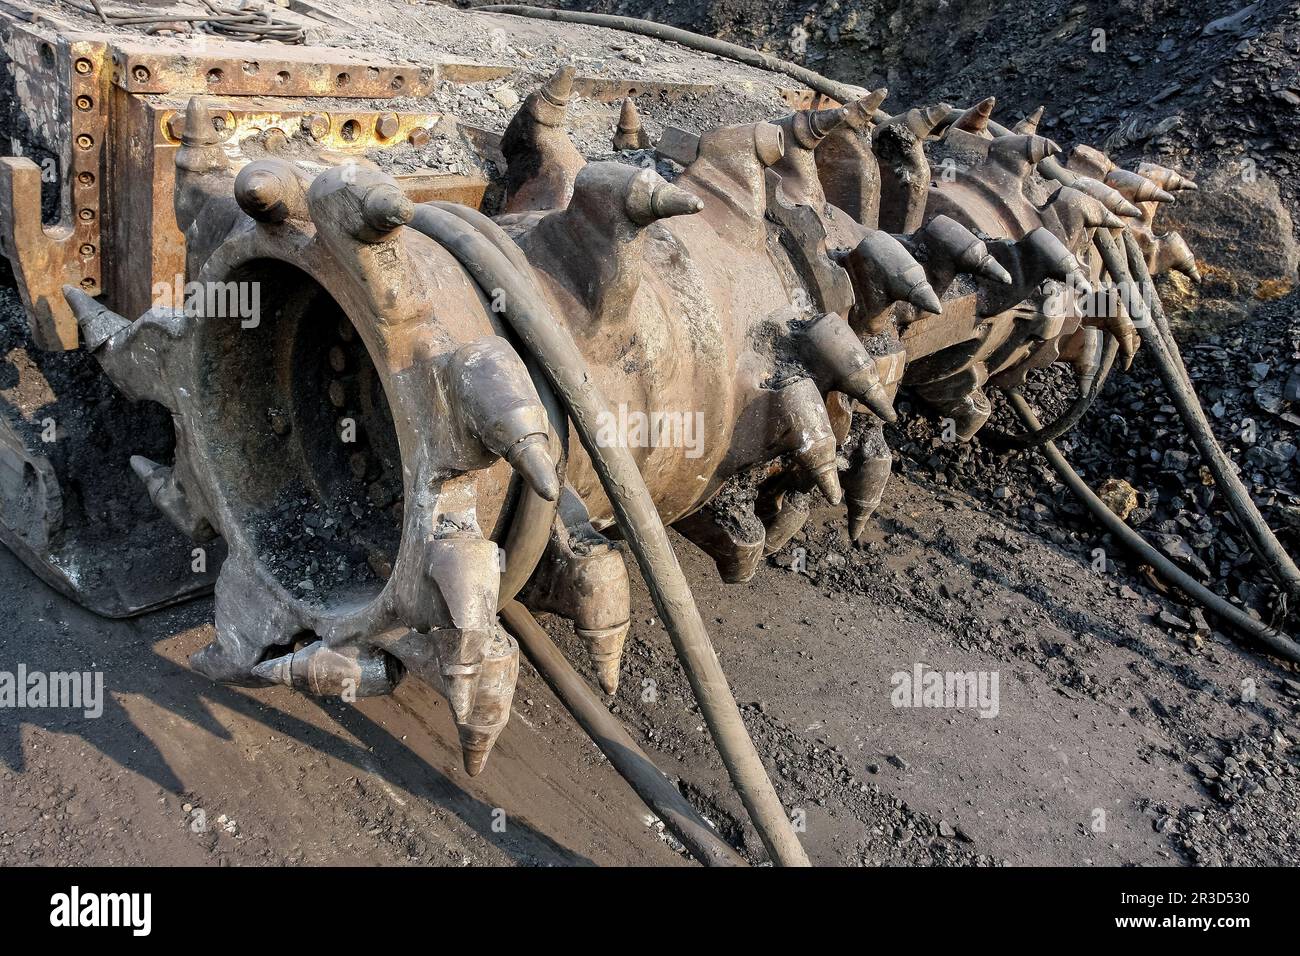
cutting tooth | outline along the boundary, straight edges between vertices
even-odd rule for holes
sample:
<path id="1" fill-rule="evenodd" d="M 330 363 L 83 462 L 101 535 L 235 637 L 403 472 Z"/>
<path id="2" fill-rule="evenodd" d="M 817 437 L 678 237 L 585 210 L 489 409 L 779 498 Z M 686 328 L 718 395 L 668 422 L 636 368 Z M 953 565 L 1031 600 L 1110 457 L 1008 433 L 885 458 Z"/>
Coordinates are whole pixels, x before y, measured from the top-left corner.
<path id="1" fill-rule="evenodd" d="M 1046 277 L 1065 282 L 1073 275 L 1080 272 L 1081 268 L 1077 259 L 1054 233 L 1045 227 L 1038 227 L 1029 233 L 1021 242 L 1033 257 L 1043 264 Z"/>
<path id="2" fill-rule="evenodd" d="M 377 235 L 382 237 L 409 223 L 415 214 L 414 204 L 394 182 L 381 182 L 367 188 L 362 198 L 361 217 L 365 224 Z"/>
<path id="3" fill-rule="evenodd" d="M 1119 216 L 1131 218 L 1140 218 L 1142 214 L 1140 209 L 1127 200 L 1120 192 L 1097 179 L 1086 176 L 1077 176 L 1072 187 L 1100 201 L 1107 210 Z"/>
<path id="4" fill-rule="evenodd" d="M 1038 128 L 1044 114 L 1044 107 L 1040 105 L 1031 113 L 1014 126 L 1013 131 L 1016 134 L 1027 135 L 1037 133 Z"/>
<path id="5" fill-rule="evenodd" d="M 950 256 L 956 270 L 984 277 L 1003 284 L 1009 284 L 1013 281 L 1010 275 L 989 252 L 986 244 L 966 227 L 945 215 L 939 215 L 930 220 L 921 232 L 924 242 L 936 244 Z"/>
<path id="6" fill-rule="evenodd" d="M 863 402 L 879 417 L 891 423 L 898 420 L 887 391 L 880 381 L 875 361 L 847 322 L 835 313 L 827 313 L 814 320 L 803 329 L 800 340 L 801 350 L 807 363 L 823 381 L 827 391 L 836 390 Z"/>
<path id="7" fill-rule="evenodd" d="M 973 133 L 980 133 L 986 131 L 993 111 L 996 105 L 996 98 L 991 96 L 982 100 L 963 112 L 953 123 L 954 128 Z"/>
<path id="8" fill-rule="evenodd" d="M 130 327 L 132 323 L 116 313 L 108 309 L 82 290 L 72 285 L 64 285 L 61 291 L 80 327 L 83 347 L 93 352 L 118 333 Z"/>
<path id="9" fill-rule="evenodd" d="M 472 714 L 480 673 L 480 665 L 445 664 L 441 671 L 444 682 L 445 693 L 457 724 L 467 721 Z"/>
<path id="10" fill-rule="evenodd" d="M 482 771 L 492 749 L 508 721 L 518 674 L 519 650 L 514 640 L 497 628 L 484 654 L 478 684 L 471 711 L 464 719 L 457 717 L 456 723 L 464 767 L 468 775 L 475 776 Z"/>
<path id="11" fill-rule="evenodd" d="M 848 103 L 845 108 L 847 112 L 846 121 L 856 129 L 862 129 L 868 127 L 873 121 L 875 112 L 887 97 L 889 91 L 882 87 Z"/>
<path id="12" fill-rule="evenodd" d="M 941 104 L 923 108 L 913 108 L 885 123 L 881 126 L 892 125 L 896 123 L 904 126 L 919 140 L 925 140 L 934 130 L 949 114 L 952 108 L 947 104 Z"/>
<path id="13" fill-rule="evenodd" d="M 848 514 L 849 539 L 855 543 L 861 538 L 869 520 L 878 508 L 891 471 L 892 457 L 886 447 L 884 455 L 855 455 L 855 459 L 845 477 L 845 496 Z"/>
<path id="14" fill-rule="evenodd" d="M 1053 140 L 1034 134 L 1009 134 L 994 137 L 990 146 L 990 154 L 1004 156 L 1014 159 L 1032 166 L 1036 165 L 1044 159 L 1059 154 L 1062 150 Z"/>
<path id="15" fill-rule="evenodd" d="M 775 454 L 793 453 L 793 457 L 804 473 L 810 477 L 831 504 L 838 504 L 842 498 L 837 469 L 837 440 L 821 393 L 811 378 L 798 378 L 780 387 L 774 398 L 772 421 L 773 435 L 771 445 Z"/>
<path id="16" fill-rule="evenodd" d="M 1171 269 L 1182 273 L 1199 283 L 1201 278 L 1193 253 L 1181 235 L 1176 232 L 1171 232 L 1159 238 L 1156 256 L 1155 272 L 1163 272 Z"/>
<path id="17" fill-rule="evenodd" d="M 814 480 L 823 495 L 832 506 L 841 503 L 843 495 L 834 461 L 819 466 L 813 473 Z"/>
<path id="18" fill-rule="evenodd" d="M 575 70 L 572 65 L 564 65 L 555 72 L 540 89 L 543 96 L 553 104 L 557 106 L 567 106 L 572 93 Z"/>
<path id="19" fill-rule="evenodd" d="M 1149 178 L 1138 173 L 1116 167 L 1107 173 L 1104 180 L 1105 184 L 1117 190 L 1127 199 L 1134 203 L 1147 202 L 1156 202 L 1165 203 L 1174 201 L 1175 197 Z"/>
<path id="20" fill-rule="evenodd" d="M 1014 281 L 1008 271 L 990 254 L 986 253 L 970 268 L 971 274 L 976 274 L 1000 283 L 1009 285 Z"/>
<path id="21" fill-rule="evenodd" d="M 911 287 L 905 296 L 906 300 L 925 312 L 938 315 L 943 312 L 941 301 L 928 281 L 922 280 Z"/>
<path id="22" fill-rule="evenodd" d="M 184 128 L 180 139 L 184 147 L 203 147 L 212 146 L 221 142 L 223 138 L 218 132 L 206 97 L 196 95 L 191 97 L 186 110 Z"/>
<path id="23" fill-rule="evenodd" d="M 575 628 L 576 634 L 586 645 L 599 685 L 605 693 L 612 696 L 618 691 L 621 660 L 631 621 L 600 630 Z"/>
<path id="24" fill-rule="evenodd" d="M 258 663 L 251 670 L 253 677 L 273 683 L 293 687 L 292 670 L 293 653 Z"/>
<path id="25" fill-rule="evenodd" d="M 622 103 L 620 115 L 612 144 L 615 150 L 627 150 L 644 149 L 650 145 L 648 135 L 644 129 L 639 113 L 631 97 L 625 97 Z"/>
<path id="26" fill-rule="evenodd" d="M 140 455 L 134 455 L 128 461 L 133 471 L 145 486 L 151 498 L 155 497 L 164 484 L 171 473 L 171 469 Z"/>
<path id="27" fill-rule="evenodd" d="M 449 362 L 453 397 L 473 433 L 488 451 L 507 460 L 524 481 L 546 501 L 558 500 L 560 489 L 556 466 L 549 450 L 549 419 L 524 364 L 508 341 L 498 336 L 486 336 L 463 346 L 454 353 Z"/>
<path id="28" fill-rule="evenodd" d="M 508 451 L 505 457 L 511 466 L 538 495 L 548 501 L 558 501 L 561 489 L 556 465 L 549 452 L 549 439 L 544 435 L 532 434 L 519 442 Z"/>
<path id="29" fill-rule="evenodd" d="M 704 209 L 704 202 L 697 196 L 672 184 L 663 183 L 656 186 L 651 196 L 650 205 L 654 220 L 699 213 Z"/>
<path id="30" fill-rule="evenodd" d="M 1173 170 L 1157 164 L 1140 162 L 1135 172 L 1151 180 L 1164 189 L 1171 192 L 1190 190 L 1194 191 L 1200 189 L 1196 183 Z"/>

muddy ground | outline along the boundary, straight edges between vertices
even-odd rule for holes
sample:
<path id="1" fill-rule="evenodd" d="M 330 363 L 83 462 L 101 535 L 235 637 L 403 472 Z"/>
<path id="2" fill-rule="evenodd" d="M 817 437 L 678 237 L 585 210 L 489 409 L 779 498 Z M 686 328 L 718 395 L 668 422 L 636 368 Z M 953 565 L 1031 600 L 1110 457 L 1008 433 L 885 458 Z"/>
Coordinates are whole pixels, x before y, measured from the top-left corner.
<path id="1" fill-rule="evenodd" d="M 1298 675 L 1215 634 L 1201 639 L 1166 622 L 1189 616 L 1119 565 L 1094 574 L 1091 535 L 1041 527 L 930 482 L 904 461 L 863 549 L 851 549 L 836 509 L 817 511 L 803 534 L 745 585 L 720 584 L 708 559 L 678 538 L 685 565 L 745 716 L 785 801 L 806 822 L 804 841 L 817 864 L 1070 865 L 1298 863 Z M 56 709 L 0 711 L 0 863 L 191 864 L 337 863 L 478 865 L 667 864 L 686 863 L 526 664 L 511 720 L 484 774 L 472 780 L 463 775 L 444 701 L 410 680 L 391 698 L 349 704 L 316 702 L 283 689 L 252 691 L 215 686 L 186 668 L 186 656 L 211 639 L 211 606 L 205 600 L 124 623 L 96 619 L 54 594 L 6 552 L 0 554 L 1 665 L 104 672 L 107 702 L 98 720 Z M 736 845 L 761 858 L 643 587 L 636 587 L 633 631 L 615 709 L 658 762 Z M 998 712 L 891 706 L 891 676 L 919 665 L 943 671 L 983 671 L 999 675 Z M 576 661 L 583 658 L 560 621 L 544 620 Z"/>

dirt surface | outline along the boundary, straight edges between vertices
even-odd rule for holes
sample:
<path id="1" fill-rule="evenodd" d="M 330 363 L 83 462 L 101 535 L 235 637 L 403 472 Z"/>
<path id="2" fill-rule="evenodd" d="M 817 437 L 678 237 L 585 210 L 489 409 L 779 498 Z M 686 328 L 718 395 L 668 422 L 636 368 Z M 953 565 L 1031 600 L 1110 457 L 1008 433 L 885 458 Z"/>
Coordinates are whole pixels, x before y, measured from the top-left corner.
<path id="1" fill-rule="evenodd" d="M 988 0 L 564 0 L 539 4 L 648 18 L 771 52 L 841 80 L 869 88 L 889 86 L 888 110 L 939 100 L 965 104 L 996 94 L 1000 111 L 1019 118 L 1042 104 L 1046 109 L 1042 132 L 1061 141 L 1103 145 L 1120 159 L 1141 154 L 1162 163 L 1203 169 L 1249 158 L 1281 183 L 1295 209 L 1300 161 L 1295 147 L 1300 101 L 1300 12 L 1291 0 L 1211 0 L 1199 3 L 1161 0 L 1043 0 L 1021 4 Z"/>
<path id="2" fill-rule="evenodd" d="M 284 689 L 254 693 L 215 685 L 189 669 L 186 658 L 212 638 L 211 603 L 205 600 L 129 622 L 107 622 L 69 604 L 30 575 L 9 552 L 0 550 L 5 636 L 0 641 L 0 668 L 103 672 L 105 707 L 97 719 L 69 710 L 0 709 L 0 864 L 120 864 L 235 865 L 262 864 L 580 865 L 630 862 L 669 866 L 682 860 L 646 822 L 646 812 L 531 672 L 521 680 L 508 733 L 480 778 L 466 778 L 446 703 L 427 688 L 408 680 L 395 696 L 347 706 L 318 702 Z"/>
<path id="3" fill-rule="evenodd" d="M 849 548 L 841 514 L 826 508 L 747 585 L 722 585 L 708 560 L 679 538 L 678 547 L 738 699 L 785 803 L 805 821 L 804 839 L 816 863 L 846 865 L 1297 863 L 1300 853 L 1293 821 L 1300 804 L 1298 675 L 1215 634 L 1197 639 L 1157 615 L 1187 616 L 1118 564 L 1102 575 L 1089 570 L 1096 535 L 1023 519 L 937 485 L 905 461 L 863 549 Z M 211 639 L 210 605 L 205 600 L 131 622 L 105 622 L 71 606 L 33 578 L 10 554 L 0 553 L 6 635 L 0 643 L 0 669 L 97 670 L 105 674 L 106 707 L 97 720 L 60 710 L 0 710 L 0 863 L 186 863 L 653 864 L 683 862 L 527 664 L 511 719 L 484 774 L 472 780 L 462 774 L 445 702 L 409 680 L 394 697 L 353 705 L 318 703 L 283 689 L 253 692 L 215 686 L 186 668 L 186 656 Z M 762 856 L 640 584 L 616 712 L 665 770 L 734 843 Z M 998 716 L 983 719 L 974 708 L 901 708 L 891 705 L 892 676 L 917 667 L 999 674 Z M 544 620 L 575 662 L 586 657 L 561 623 Z M 505 832 L 493 831 L 493 808 L 504 810 Z"/>

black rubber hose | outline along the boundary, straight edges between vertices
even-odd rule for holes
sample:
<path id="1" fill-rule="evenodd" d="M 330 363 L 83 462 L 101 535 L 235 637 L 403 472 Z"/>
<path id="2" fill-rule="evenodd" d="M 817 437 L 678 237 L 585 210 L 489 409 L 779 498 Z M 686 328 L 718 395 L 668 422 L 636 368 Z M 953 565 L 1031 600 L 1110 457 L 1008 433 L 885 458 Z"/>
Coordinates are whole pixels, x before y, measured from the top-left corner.
<path id="1" fill-rule="evenodd" d="M 1236 472 L 1235 467 L 1215 438 L 1184 368 L 1172 354 L 1162 328 L 1168 324 L 1145 262 L 1134 240 L 1126 234 L 1125 242 L 1129 255 L 1124 257 L 1106 230 L 1098 230 L 1095 237 L 1107 271 L 1131 289 L 1136 285 L 1142 294 L 1128 297 L 1140 311 L 1136 325 L 1163 384 L 1244 535 L 1253 552 L 1260 558 L 1270 574 L 1290 597 L 1300 598 L 1300 571 L 1266 523 Z"/>
<path id="2" fill-rule="evenodd" d="M 646 805 L 703 865 L 713 867 L 742 867 L 748 865 L 712 828 L 636 743 L 618 720 L 614 718 L 523 605 L 511 600 L 501 608 L 501 618 L 543 678 L 561 701 Z"/>
<path id="3" fill-rule="evenodd" d="M 686 580 L 645 482 L 630 452 L 616 444 L 606 447 L 596 437 L 609 410 L 568 330 L 552 316 L 525 277 L 490 240 L 457 217 L 433 206 L 419 205 L 410 226 L 445 246 L 487 294 L 503 302 L 505 317 L 529 352 L 538 360 L 573 421 L 612 506 L 624 537 L 633 553 L 670 636 L 731 779 L 774 863 L 785 866 L 810 865 L 745 727 Z"/>
<path id="4" fill-rule="evenodd" d="M 491 536 L 501 546 L 506 558 L 499 585 L 498 610 L 522 590 L 541 558 L 549 541 L 554 519 L 558 509 L 558 501 L 548 501 L 522 481 L 518 473 L 512 473 L 504 507 Z M 568 456 L 568 419 L 544 373 L 531 354 L 524 350 L 521 355 L 549 419 L 552 434 L 550 451 L 562 484 Z M 491 241 L 536 290 L 536 285 L 531 265 L 521 251 L 500 226 L 478 210 L 456 203 L 433 201 L 428 204 L 457 217 Z M 498 333 L 509 340 L 514 338 L 513 330 L 499 323 L 493 313 L 490 317 Z"/>
<path id="5" fill-rule="evenodd" d="M 1111 370 L 1118 351 L 1118 342 L 1113 335 L 1108 337 L 1100 368 L 1091 389 L 1079 395 L 1067 410 L 1047 425 L 1037 430 L 1021 434 L 1010 434 L 997 429 L 983 428 L 980 433 L 981 440 L 995 446 L 1013 450 L 1027 450 L 1055 440 L 1074 428 L 1091 407 L 1101 392 Z M 1018 388 L 1007 390 L 1019 392 Z"/>
<path id="6" fill-rule="evenodd" d="M 1147 318 L 1153 320 L 1164 338 L 1169 352 L 1183 380 L 1190 386 L 1191 380 L 1167 316 L 1160 301 L 1143 254 L 1134 237 L 1126 229 L 1123 239 L 1125 247 L 1124 251 L 1131 278 L 1135 278 L 1141 287 L 1140 299 Z M 1152 308 L 1146 311 L 1145 306 L 1148 302 L 1152 303 Z"/>
<path id="7" fill-rule="evenodd" d="M 1065 485 L 1079 498 L 1098 521 L 1128 548 L 1158 571 L 1160 575 L 1216 616 L 1279 656 L 1300 663 L 1300 646 L 1281 633 L 1262 624 L 1205 587 L 1181 570 L 1120 519 L 1104 504 L 1071 466 L 1052 442 L 1043 445 L 1043 451 L 1052 467 Z M 1022 396 L 1013 393 L 1008 396 L 1013 408 L 1028 428 L 1039 428 L 1039 423 L 1032 409 Z"/>
<path id="8" fill-rule="evenodd" d="M 652 21 L 639 18 L 511 4 L 494 4 L 476 7 L 476 11 L 587 25 L 612 29 L 676 43 L 687 48 L 709 53 L 761 69 L 786 75 L 815 91 L 844 104 L 867 94 L 867 90 L 832 80 L 825 76 L 793 63 L 743 46 Z"/>

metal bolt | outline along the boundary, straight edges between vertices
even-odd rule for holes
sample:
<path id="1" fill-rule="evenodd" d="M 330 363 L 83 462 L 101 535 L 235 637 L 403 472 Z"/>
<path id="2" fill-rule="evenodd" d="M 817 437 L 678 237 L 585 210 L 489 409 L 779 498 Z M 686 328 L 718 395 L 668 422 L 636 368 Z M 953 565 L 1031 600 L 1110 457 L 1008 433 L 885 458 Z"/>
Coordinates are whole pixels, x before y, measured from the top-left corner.
<path id="1" fill-rule="evenodd" d="M 354 476 L 359 480 L 364 479 L 369 468 L 369 463 L 366 455 L 360 452 L 356 452 L 349 457 L 349 466 Z"/>
<path id="2" fill-rule="evenodd" d="M 418 148 L 423 147 L 429 143 L 431 139 L 431 134 L 428 128 L 421 127 L 412 130 L 408 137 L 409 144 Z"/>
<path id="3" fill-rule="evenodd" d="M 174 113 L 166 119 L 166 132 L 169 137 L 176 140 L 182 139 L 185 128 L 185 119 L 183 114 L 179 113 Z"/>
<path id="4" fill-rule="evenodd" d="M 328 353 L 328 358 L 331 368 L 337 373 L 341 373 L 345 371 L 347 367 L 347 359 L 343 349 L 338 346 L 333 346 Z"/>
<path id="5" fill-rule="evenodd" d="M 88 258 L 94 256 L 96 252 L 96 247 L 92 244 L 86 243 L 81 245 L 79 251 L 82 256 Z"/>
<path id="6" fill-rule="evenodd" d="M 132 76 L 137 82 L 144 83 L 150 79 L 151 73 L 149 69 L 143 65 L 137 65 L 132 68 Z"/>
<path id="7" fill-rule="evenodd" d="M 301 122 L 302 128 L 312 139 L 319 140 L 328 134 L 331 125 L 329 115 L 321 113 L 315 113 L 304 116 Z"/>
<path id="8" fill-rule="evenodd" d="M 265 134 L 263 144 L 266 149 L 270 152 L 282 152 L 288 148 L 288 139 L 286 133 L 282 130 L 278 128 L 270 128 Z"/>
<path id="9" fill-rule="evenodd" d="M 287 417 L 283 412 L 278 409 L 268 409 L 268 415 L 272 431 L 278 436 L 284 436 L 288 434 L 290 430 L 290 425 Z"/>
<path id="10" fill-rule="evenodd" d="M 400 128 L 400 124 L 397 116 L 392 113 L 386 113 L 379 117 L 376 124 L 376 131 L 379 136 L 383 138 L 390 138 L 396 135 Z"/>
<path id="11" fill-rule="evenodd" d="M 88 150 L 92 148 L 94 144 L 94 140 L 92 136 L 83 133 L 78 135 L 76 138 L 76 143 L 79 148 L 84 150 Z"/>
<path id="12" fill-rule="evenodd" d="M 93 69 L 93 63 L 88 59 L 84 58 L 80 58 L 75 61 L 74 66 L 75 71 L 79 74 L 85 75 L 91 73 Z"/>

